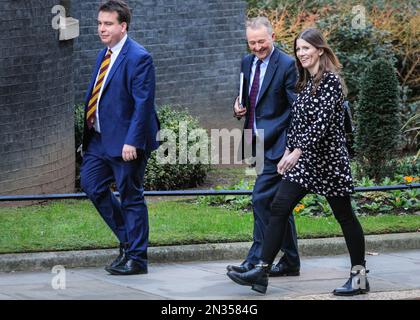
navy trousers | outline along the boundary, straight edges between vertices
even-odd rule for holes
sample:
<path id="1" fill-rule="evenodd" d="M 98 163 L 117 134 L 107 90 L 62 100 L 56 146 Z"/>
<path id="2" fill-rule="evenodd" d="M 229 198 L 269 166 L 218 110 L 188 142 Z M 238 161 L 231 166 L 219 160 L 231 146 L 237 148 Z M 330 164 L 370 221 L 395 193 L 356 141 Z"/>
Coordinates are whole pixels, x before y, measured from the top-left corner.
<path id="1" fill-rule="evenodd" d="M 100 134 L 95 133 L 83 157 L 83 162 L 81 168 L 81 186 L 104 220 L 118 239 L 120 243 L 126 243 L 128 246 L 127 254 L 129 258 L 134 260 L 143 267 L 147 267 L 147 254 L 149 230 L 147 206 L 144 197 L 144 190 L 143 186 L 145 170 L 147 163 L 147 157 L 140 151 L 136 160 L 126 162 L 120 157 L 111 157 L 107 155 L 104 149 Z M 120 201 L 114 196 L 110 189 L 110 185 L 114 180 L 120 195 Z"/>
<path id="2" fill-rule="evenodd" d="M 257 264 L 261 258 L 264 237 L 271 215 L 271 205 L 275 195 L 280 185 L 281 177 L 277 172 L 277 168 L 278 160 L 272 160 L 265 158 L 263 172 L 257 177 L 253 192 L 252 198 L 254 218 L 253 243 L 246 259 L 250 263 Z M 280 260 L 290 266 L 300 267 L 300 261 L 298 251 L 296 227 L 295 226 L 293 215 L 292 214 L 289 218 L 281 249 L 284 253 L 284 256 Z"/>

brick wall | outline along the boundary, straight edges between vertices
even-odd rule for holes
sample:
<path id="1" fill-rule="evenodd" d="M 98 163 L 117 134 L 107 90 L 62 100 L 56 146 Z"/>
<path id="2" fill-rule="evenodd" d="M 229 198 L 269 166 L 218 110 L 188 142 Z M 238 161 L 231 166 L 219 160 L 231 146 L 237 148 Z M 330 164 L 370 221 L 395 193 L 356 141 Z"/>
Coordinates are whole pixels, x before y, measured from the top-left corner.
<path id="1" fill-rule="evenodd" d="M 241 59 L 246 51 L 244 27 L 246 0 L 127 0 L 133 11 L 133 20 L 130 28 L 129 35 L 143 45 L 152 54 L 156 66 L 157 80 L 156 102 L 158 106 L 168 104 L 185 106 L 195 115 L 199 117 L 203 125 L 208 128 L 236 127 L 238 122 L 231 117 L 231 108 L 237 89 Z M 98 50 L 103 47 L 98 38 L 96 28 L 97 9 L 100 1 L 84 0 L 72 0 L 71 14 L 81 22 L 80 36 L 75 42 L 75 53 L 74 58 L 76 103 L 82 102 L 92 69 Z"/>
<path id="2" fill-rule="evenodd" d="M 98 51 L 103 47 L 96 33 L 96 19 L 99 0 L 0 0 L 0 26 L 3 31 L 0 37 L 0 194 L 56 193 L 73 191 L 75 172 L 73 104 L 83 102 L 86 89 Z M 128 34 L 148 49 L 155 61 L 157 76 L 157 105 L 171 104 L 188 107 L 192 114 L 197 115 L 206 128 L 231 128 L 239 125 L 233 118 L 231 108 L 237 89 L 240 60 L 246 50 L 244 28 L 246 0 L 127 0 L 133 11 L 133 20 Z M 80 37 L 72 41 L 59 42 L 57 32 L 51 28 L 52 13 L 51 8 L 58 3 L 66 6 L 68 15 L 80 20 Z"/>
<path id="3" fill-rule="evenodd" d="M 2 31 L 0 38 L 0 194 L 56 193 L 73 191 L 75 172 L 73 115 L 74 96 L 72 53 L 73 45 L 72 41 L 61 42 L 57 40 L 57 31 L 51 28 L 51 8 L 60 2 L 56 0 L 29 1 L 25 0 L 16 0 L 10 1 L 0 0 L 0 27 Z"/>

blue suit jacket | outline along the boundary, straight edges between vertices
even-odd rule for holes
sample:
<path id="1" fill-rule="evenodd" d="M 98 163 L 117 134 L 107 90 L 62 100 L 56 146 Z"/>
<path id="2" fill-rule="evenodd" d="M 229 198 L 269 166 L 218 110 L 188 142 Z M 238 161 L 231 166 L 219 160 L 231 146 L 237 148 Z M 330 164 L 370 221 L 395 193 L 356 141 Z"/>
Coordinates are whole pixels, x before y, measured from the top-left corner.
<path id="1" fill-rule="evenodd" d="M 295 86 L 297 78 L 297 71 L 294 59 L 277 48 L 275 48 L 270 58 L 269 62 L 259 94 L 256 106 L 255 113 L 256 125 L 257 129 L 264 129 L 264 154 L 266 158 L 273 160 L 279 159 L 283 155 L 286 145 L 287 131 L 291 118 L 291 108 L 296 97 L 295 90 Z M 247 55 L 242 61 L 241 69 L 244 74 L 243 104 L 249 110 L 250 105 L 249 96 L 249 89 L 252 64 L 256 55 Z M 244 127 L 246 129 L 249 120 L 247 112 L 245 120 Z"/>
<path id="2" fill-rule="evenodd" d="M 124 143 L 142 150 L 147 154 L 158 148 L 159 144 L 155 137 L 160 128 L 155 108 L 155 70 L 151 56 L 146 49 L 128 37 L 125 43 L 112 67 L 109 71 L 99 102 L 99 117 L 102 140 L 106 151 L 109 156 L 118 157 L 122 156 L 122 150 Z M 106 48 L 99 53 L 86 96 L 85 107 L 85 120 L 88 102 L 102 61 L 108 49 Z M 89 130 L 85 121 L 83 143 L 83 150 L 86 151 L 94 129 Z"/>

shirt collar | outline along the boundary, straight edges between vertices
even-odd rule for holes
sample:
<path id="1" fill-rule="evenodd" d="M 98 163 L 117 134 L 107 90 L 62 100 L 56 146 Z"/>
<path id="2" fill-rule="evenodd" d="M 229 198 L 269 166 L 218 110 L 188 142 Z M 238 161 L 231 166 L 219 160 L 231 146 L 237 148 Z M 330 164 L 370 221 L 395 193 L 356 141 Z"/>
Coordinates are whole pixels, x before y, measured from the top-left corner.
<path id="1" fill-rule="evenodd" d="M 110 49 L 113 53 L 117 53 L 121 50 L 127 39 L 128 35 L 126 34 L 114 47 L 110 48 L 107 49 Z"/>
<path id="2" fill-rule="evenodd" d="M 274 45 L 273 48 L 271 52 L 267 57 L 262 60 L 262 64 L 268 65 L 270 59 L 275 49 Z M 254 58 L 253 64 L 256 64 L 258 60 L 258 58 L 256 55 Z"/>

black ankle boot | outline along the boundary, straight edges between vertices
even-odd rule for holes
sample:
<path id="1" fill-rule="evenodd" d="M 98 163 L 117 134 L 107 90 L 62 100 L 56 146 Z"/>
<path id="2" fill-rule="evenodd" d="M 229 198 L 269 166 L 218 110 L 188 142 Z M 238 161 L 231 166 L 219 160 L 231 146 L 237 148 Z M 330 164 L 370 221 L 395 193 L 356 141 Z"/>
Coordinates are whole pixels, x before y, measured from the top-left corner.
<path id="1" fill-rule="evenodd" d="M 351 270 L 350 277 L 347 281 L 342 287 L 336 288 L 333 292 L 334 295 L 341 296 L 351 296 L 360 294 L 364 294 L 370 291 L 370 286 L 367 278 L 367 274 L 369 271 L 364 266 L 360 266 L 357 270 Z"/>
<path id="2" fill-rule="evenodd" d="M 259 262 L 255 267 L 255 268 L 249 271 L 242 273 L 231 271 L 227 273 L 228 277 L 236 283 L 242 285 L 251 286 L 252 290 L 265 294 L 267 289 L 268 283 L 268 276 L 271 265 L 265 263 Z"/>
<path id="3" fill-rule="evenodd" d="M 128 248 L 128 243 L 120 243 L 119 251 L 119 255 L 114 260 L 108 267 L 118 267 L 124 265 L 128 260 L 127 255 L 126 257 L 126 252 Z"/>

